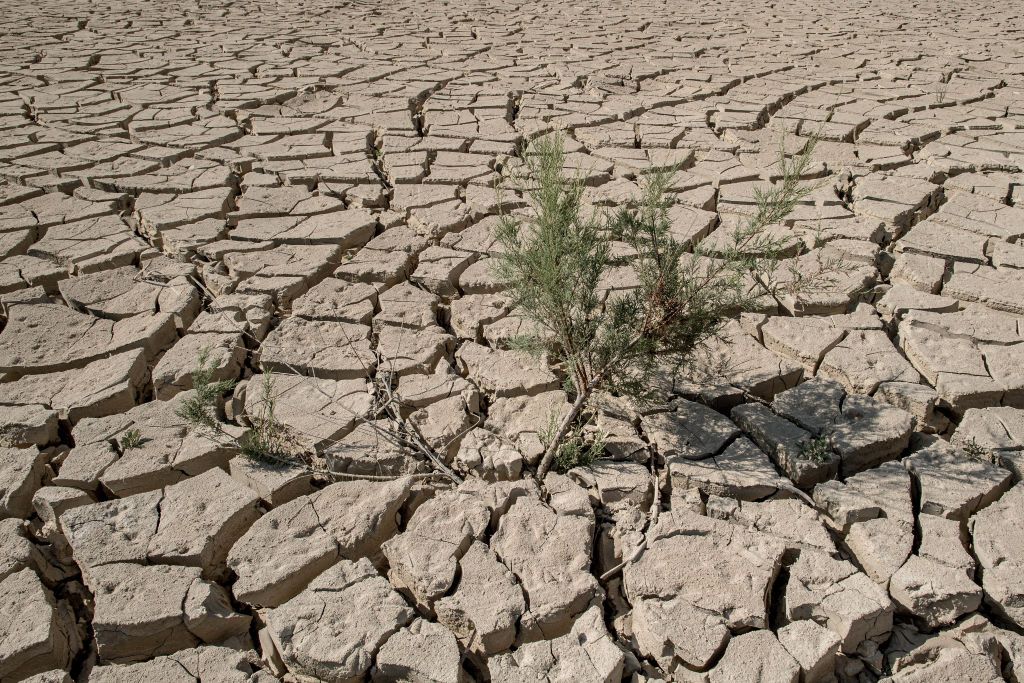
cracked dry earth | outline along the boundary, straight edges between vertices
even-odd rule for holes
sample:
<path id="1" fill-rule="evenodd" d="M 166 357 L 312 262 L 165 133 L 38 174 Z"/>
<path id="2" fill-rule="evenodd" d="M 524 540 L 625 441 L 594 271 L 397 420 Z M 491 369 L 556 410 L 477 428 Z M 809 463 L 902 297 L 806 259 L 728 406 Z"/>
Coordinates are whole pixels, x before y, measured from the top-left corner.
<path id="1" fill-rule="evenodd" d="M 3 2 L 0 38 L 0 681 L 764 681 L 1022 681 L 1024 676 L 1024 40 L 1020 10 L 995 2 L 713 3 L 543 4 L 392 2 L 388 3 Z M 753 205 L 754 189 L 778 180 L 777 145 L 792 153 L 819 134 L 810 173 L 819 185 L 775 231 L 790 239 L 797 272 L 839 255 L 849 266 L 827 290 L 734 320 L 700 373 L 669 383 L 655 408 L 608 401 L 596 418 L 607 437 L 606 455 L 591 467 L 549 477 L 543 494 L 532 477 L 544 423 L 569 405 L 556 372 L 508 347 L 524 327 L 492 273 L 499 202 L 520 211 L 522 198 L 493 188 L 517 161 L 517 144 L 558 128 L 568 135 L 567 167 L 585 176 L 587 204 L 607 208 L 638 196 L 638 174 L 674 165 L 672 228 L 680 240 L 714 246 Z M 188 431 L 174 411 L 191 389 L 190 369 L 206 347 L 218 377 L 241 380 L 224 405 L 228 431 L 243 433 L 257 407 L 261 373 L 273 373 L 278 415 L 305 448 L 341 472 L 382 477 L 329 483 L 296 468 L 258 466 L 224 444 Z M 396 374 L 407 417 L 464 478 L 460 486 L 407 475 L 431 471 L 415 453 L 380 441 L 360 420 L 372 406 L 368 375 L 381 357 Z M 645 552 L 609 579 L 600 576 L 634 554 L 646 535 Z M 629 289 L 628 272 L 615 272 L 606 291 Z M 126 431 L 142 436 L 137 448 L 121 446 Z"/>

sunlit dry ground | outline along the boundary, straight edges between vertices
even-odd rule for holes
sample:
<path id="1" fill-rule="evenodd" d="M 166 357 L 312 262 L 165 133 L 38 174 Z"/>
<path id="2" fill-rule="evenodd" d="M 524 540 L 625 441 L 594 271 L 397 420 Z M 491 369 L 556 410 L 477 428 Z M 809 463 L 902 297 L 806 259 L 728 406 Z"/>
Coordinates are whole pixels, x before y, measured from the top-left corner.
<path id="1" fill-rule="evenodd" d="M 1024 410 L 1024 16 L 1012 3 L 525 3 L 162 3 L 4 2 L 0 23 L 0 672 L 2 681 L 275 681 L 876 681 L 1024 681 Z M 839 258 L 844 270 L 813 296 L 785 296 L 729 325 L 707 364 L 665 386 L 665 400 L 650 408 L 615 403 L 594 416 L 608 447 L 595 466 L 548 478 L 542 494 L 531 476 L 548 421 L 569 406 L 559 377 L 540 360 L 508 348 L 526 330 L 492 271 L 498 211 L 524 208 L 515 190 L 495 191 L 527 140 L 557 129 L 567 137 L 567 170 L 586 178 L 588 207 L 615 207 L 637 196 L 644 171 L 674 167 L 672 229 L 677 239 L 714 248 L 754 207 L 754 190 L 778 179 L 779 149 L 794 155 L 817 136 L 809 177 L 817 187 L 775 231 L 790 240 L 794 273 Z M 264 413 L 264 377 L 294 446 L 319 466 L 352 475 L 335 484 L 298 466 L 272 467 L 241 456 L 233 441 Z M 225 433 L 216 438 L 188 430 L 178 415 L 202 353 L 215 379 L 241 380 L 225 401 Z M 383 373 L 395 373 L 401 416 L 465 483 L 427 476 L 439 466 L 374 430 Z M 627 268 L 606 281 L 609 294 L 632 286 Z"/>

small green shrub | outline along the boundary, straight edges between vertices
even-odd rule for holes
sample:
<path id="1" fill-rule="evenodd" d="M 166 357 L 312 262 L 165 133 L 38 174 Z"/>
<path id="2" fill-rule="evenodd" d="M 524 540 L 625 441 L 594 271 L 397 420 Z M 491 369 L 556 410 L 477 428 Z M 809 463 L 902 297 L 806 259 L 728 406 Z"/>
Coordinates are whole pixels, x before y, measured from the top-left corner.
<path id="1" fill-rule="evenodd" d="M 825 436 L 818 436 L 802 444 L 797 456 L 800 459 L 820 464 L 828 461 L 832 454 L 828 438 Z"/>
<path id="2" fill-rule="evenodd" d="M 605 443 L 604 434 L 599 431 L 588 437 L 582 425 L 577 422 L 569 431 L 562 440 L 554 457 L 553 467 L 556 472 L 563 474 L 576 467 L 588 467 L 599 457 L 604 453 Z M 547 427 L 542 436 L 542 442 L 547 448 L 557 433 L 559 422 L 556 416 L 552 414 Z"/>
<path id="3" fill-rule="evenodd" d="M 251 430 L 240 446 L 242 453 L 252 459 L 267 463 L 279 463 L 289 458 L 287 451 L 289 443 L 286 427 L 277 420 L 275 413 L 276 402 L 273 391 L 274 384 L 271 373 L 262 373 L 261 378 L 261 391 L 255 414 L 249 416 Z"/>
<path id="4" fill-rule="evenodd" d="M 204 347 L 199 352 L 195 368 L 191 373 L 194 393 L 183 400 L 175 412 L 192 429 L 211 435 L 219 435 L 223 432 L 218 416 L 218 402 L 225 393 L 232 390 L 236 384 L 236 380 L 213 380 L 214 369 L 209 362 L 210 348 Z"/>
<path id="5" fill-rule="evenodd" d="M 213 369 L 209 363 L 209 348 L 202 348 L 198 355 L 195 369 L 191 373 L 193 384 L 193 393 L 184 400 L 175 412 L 191 429 L 212 437 L 224 437 L 225 433 L 218 416 L 218 403 L 223 395 L 237 386 L 235 380 L 213 380 Z M 290 442 L 286 429 L 275 416 L 274 382 L 271 373 L 263 373 L 261 377 L 260 396 L 253 415 L 249 416 L 251 428 L 246 437 L 239 441 L 229 437 L 239 448 L 244 455 L 258 461 L 279 463 L 290 459 L 287 448 Z"/>
<path id="6" fill-rule="evenodd" d="M 133 449 L 139 448 L 143 442 L 143 438 L 141 432 L 137 429 L 133 428 L 125 431 L 122 435 L 119 442 L 122 453 L 128 452 Z"/>
<path id="7" fill-rule="evenodd" d="M 791 239 L 775 237 L 769 227 L 783 221 L 813 188 L 801 181 L 809 172 L 816 138 L 809 139 L 802 152 L 791 159 L 780 153 L 780 180 L 767 190 L 755 189 L 755 212 L 729 234 L 729 243 L 709 253 L 699 247 L 693 251 L 673 237 L 670 214 L 673 170 L 661 170 L 645 175 L 641 198 L 606 216 L 586 211 L 583 179 L 566 177 L 563 138 L 557 134 L 537 139 L 523 154 L 523 189 L 531 209 L 523 214 L 502 212 L 497 235 L 504 249 L 496 260 L 496 272 L 518 312 L 533 323 L 537 333 L 522 346 L 545 352 L 556 365 L 565 368 L 572 407 L 553 433 L 536 474 L 542 479 L 572 434 L 595 391 L 606 391 L 641 399 L 650 393 L 652 378 L 666 366 L 681 367 L 703 343 L 717 335 L 728 317 L 757 307 L 766 295 L 781 303 L 780 296 L 808 288 L 810 279 L 794 267 L 784 268 L 783 260 L 791 253 Z M 632 255 L 628 260 L 638 286 L 610 297 L 604 285 L 619 265 L 611 241 L 622 242 Z"/>
<path id="8" fill-rule="evenodd" d="M 974 437 L 971 437 L 967 442 L 963 444 L 961 448 L 966 455 L 976 460 L 989 461 L 993 461 L 993 455 L 990 450 L 980 445 Z"/>

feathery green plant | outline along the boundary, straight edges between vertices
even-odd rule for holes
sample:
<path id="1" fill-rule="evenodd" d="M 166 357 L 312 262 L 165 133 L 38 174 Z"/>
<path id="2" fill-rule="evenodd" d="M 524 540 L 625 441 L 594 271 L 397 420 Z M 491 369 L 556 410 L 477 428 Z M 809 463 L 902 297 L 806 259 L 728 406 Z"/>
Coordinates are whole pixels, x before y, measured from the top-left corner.
<path id="1" fill-rule="evenodd" d="M 287 442 L 286 431 L 275 415 L 276 402 L 273 390 L 274 384 L 271 373 L 265 372 L 261 375 L 261 391 L 255 414 L 249 417 L 252 428 L 247 437 L 240 445 L 242 453 L 248 457 L 262 462 L 279 463 L 287 456 L 286 450 Z"/>
<path id="2" fill-rule="evenodd" d="M 794 292 L 807 284 L 801 273 L 780 276 L 780 264 L 792 241 L 772 235 L 765 229 L 784 220 L 813 188 L 800 181 L 809 169 L 815 140 L 810 138 L 802 153 L 788 160 L 783 153 L 780 162 L 781 179 L 767 190 L 755 189 L 756 210 L 712 253 L 698 248 L 692 253 L 671 234 L 669 189 L 675 171 L 663 170 L 646 174 L 640 201 L 606 216 L 584 210 L 584 180 L 566 176 L 563 138 L 558 133 L 537 139 L 523 154 L 523 189 L 532 210 L 523 216 L 502 212 L 497 235 L 505 250 L 497 259 L 496 273 L 512 297 L 516 308 L 538 328 L 527 346 L 544 352 L 567 372 L 567 385 L 574 397 L 573 406 L 552 433 L 537 472 L 542 479 L 573 434 L 580 435 L 578 422 L 595 391 L 605 390 L 639 398 L 648 396 L 652 375 L 662 366 L 680 367 L 703 342 L 716 335 L 729 316 L 754 308 L 765 294 L 778 300 L 782 291 Z M 633 254 L 629 261 L 639 286 L 608 297 L 601 284 L 613 266 L 611 241 L 624 242 Z"/>
<path id="3" fill-rule="evenodd" d="M 973 459 L 990 462 L 994 459 L 992 451 L 980 445 L 977 441 L 975 437 L 972 437 L 961 445 L 961 450 L 968 456 Z"/>
<path id="4" fill-rule="evenodd" d="M 209 361 L 210 349 L 204 347 L 198 354 L 196 366 L 192 372 L 193 392 L 181 402 L 175 412 L 192 429 L 211 437 L 222 437 L 226 436 L 218 415 L 217 403 L 225 393 L 233 390 L 237 383 L 234 379 L 213 381 L 214 370 Z M 259 461 L 279 463 L 289 459 L 286 452 L 287 438 L 286 430 L 275 416 L 275 400 L 273 390 L 273 381 L 271 373 L 262 373 L 261 392 L 257 405 L 256 413 L 250 417 L 251 429 L 241 441 L 230 436 L 226 437 L 232 442 L 248 457 Z"/>
<path id="5" fill-rule="evenodd" d="M 193 393 L 182 401 L 176 410 L 176 415 L 186 422 L 192 428 L 210 435 L 219 434 L 223 431 L 218 416 L 217 403 L 224 393 L 232 390 L 236 384 L 236 380 L 213 380 L 214 369 L 209 362 L 210 350 L 207 346 L 199 350 L 196 365 L 191 374 Z"/>

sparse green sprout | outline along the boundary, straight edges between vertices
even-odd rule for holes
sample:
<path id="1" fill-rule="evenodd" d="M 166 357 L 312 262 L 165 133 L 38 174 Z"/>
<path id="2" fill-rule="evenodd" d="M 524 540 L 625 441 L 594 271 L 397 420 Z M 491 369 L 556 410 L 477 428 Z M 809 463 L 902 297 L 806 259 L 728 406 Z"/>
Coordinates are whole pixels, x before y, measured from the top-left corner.
<path id="1" fill-rule="evenodd" d="M 605 437 L 603 433 L 598 431 L 591 435 L 587 434 L 582 426 L 577 423 L 563 439 L 555 456 L 553 466 L 556 472 L 563 474 L 576 467 L 588 467 L 599 457 L 604 453 Z M 552 414 L 547 427 L 542 436 L 542 444 L 549 445 L 557 432 L 559 424 L 556 415 Z"/>
<path id="2" fill-rule="evenodd" d="M 812 231 L 812 243 L 815 250 L 823 247 L 827 244 L 827 240 L 824 234 L 824 230 L 818 225 Z"/>
<path id="3" fill-rule="evenodd" d="M 242 453 L 249 458 L 266 463 L 280 463 L 289 458 L 287 451 L 288 441 L 286 428 L 277 419 L 275 414 L 276 400 L 274 394 L 274 383 L 272 374 L 266 372 L 261 375 L 260 396 L 257 402 L 255 414 L 248 416 L 252 428 L 240 445 Z"/>
<path id="4" fill-rule="evenodd" d="M 254 414 L 249 416 L 251 428 L 246 437 L 240 441 L 228 436 L 230 441 L 236 444 L 243 454 L 258 461 L 279 463 L 287 459 L 288 432 L 275 416 L 276 401 L 273 390 L 274 385 L 272 373 L 262 373 L 261 378 L 260 397 L 256 403 Z M 209 367 L 209 348 L 203 348 L 198 355 L 196 367 L 191 374 L 194 392 L 184 400 L 175 412 L 191 429 L 209 436 L 225 437 L 225 431 L 218 417 L 218 402 L 224 394 L 236 386 L 236 380 L 213 380 L 213 368 Z"/>
<path id="5" fill-rule="evenodd" d="M 551 362 L 565 369 L 572 408 L 553 432 L 537 472 L 542 479 L 561 452 L 594 392 L 600 390 L 641 399 L 650 396 L 653 376 L 667 367 L 683 367 L 695 350 L 718 333 L 729 316 L 759 307 L 767 294 L 781 304 L 781 295 L 795 295 L 813 283 L 804 273 L 784 267 L 783 260 L 792 254 L 792 237 L 775 235 L 768 227 L 781 223 L 813 188 L 800 181 L 809 172 L 816 139 L 810 138 L 798 156 L 780 159 L 781 179 L 768 189 L 755 191 L 756 211 L 728 234 L 729 239 L 716 243 L 713 253 L 698 248 L 692 253 L 672 235 L 670 218 L 672 170 L 660 170 L 645 175 L 641 200 L 606 216 L 588 211 L 584 204 L 584 181 L 579 177 L 566 177 L 563 139 L 557 134 L 538 138 L 523 155 L 523 190 L 532 209 L 524 215 L 502 212 L 497 235 L 504 249 L 495 270 L 519 312 L 536 326 L 532 348 L 546 351 Z M 611 292 L 606 285 L 621 266 L 613 254 L 612 241 L 622 243 L 636 287 Z"/>
<path id="6" fill-rule="evenodd" d="M 125 431 L 122 435 L 119 442 L 122 454 L 130 450 L 138 448 L 143 444 L 143 438 L 141 433 L 138 429 L 132 428 Z"/>
<path id="7" fill-rule="evenodd" d="M 993 455 L 990 450 L 980 445 L 974 437 L 971 437 L 967 442 L 963 444 L 961 448 L 966 455 L 976 460 L 991 461 L 993 460 Z"/>
<path id="8" fill-rule="evenodd" d="M 200 350 L 195 368 L 192 372 L 193 393 L 183 400 L 175 412 L 190 428 L 211 435 L 219 434 L 223 432 L 218 416 L 218 402 L 225 393 L 232 390 L 236 384 L 235 379 L 213 381 L 214 368 L 209 363 L 210 348 L 205 347 Z"/>
<path id="9" fill-rule="evenodd" d="M 797 458 L 819 464 L 827 462 L 831 456 L 831 450 L 828 437 L 824 436 L 818 436 L 807 441 L 802 444 L 797 455 Z"/>

